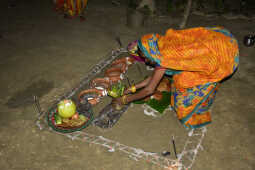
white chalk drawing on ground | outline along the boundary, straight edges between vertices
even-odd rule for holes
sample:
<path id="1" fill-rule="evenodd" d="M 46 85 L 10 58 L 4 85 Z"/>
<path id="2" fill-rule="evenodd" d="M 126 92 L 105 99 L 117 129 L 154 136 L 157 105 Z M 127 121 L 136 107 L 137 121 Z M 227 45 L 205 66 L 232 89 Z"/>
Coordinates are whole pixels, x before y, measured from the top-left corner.
<path id="1" fill-rule="evenodd" d="M 101 146 L 105 148 L 110 152 L 120 151 L 128 155 L 132 159 L 136 161 L 142 160 L 146 160 L 146 161 L 159 166 L 166 169 L 171 170 L 183 170 L 190 169 L 193 165 L 196 159 L 196 157 L 200 149 L 203 150 L 202 143 L 203 140 L 207 131 L 205 127 L 189 131 L 187 135 L 188 137 L 185 143 L 183 150 L 177 155 L 177 159 L 172 159 L 162 156 L 161 153 L 147 152 L 142 149 L 124 145 L 116 141 L 111 140 L 106 138 L 102 136 L 98 136 L 81 131 L 66 134 L 57 132 L 48 127 L 47 123 L 45 118 L 46 112 L 42 112 L 40 108 L 37 112 L 39 112 L 38 117 L 36 121 L 36 126 L 41 130 L 48 130 L 52 132 L 57 134 L 66 136 L 72 140 L 78 140 L 89 143 Z M 69 98 L 75 94 L 80 88 L 89 82 L 91 77 L 99 73 L 116 58 L 122 53 L 128 52 L 123 49 L 112 50 L 110 57 L 108 57 L 104 60 L 94 66 L 90 72 L 88 73 L 80 84 L 78 88 L 73 89 L 68 93 L 57 99 L 55 105 L 64 98 Z M 155 116 L 157 112 L 153 110 L 153 115 L 151 111 L 151 116 Z M 149 109 L 148 107 L 143 109 Z"/>

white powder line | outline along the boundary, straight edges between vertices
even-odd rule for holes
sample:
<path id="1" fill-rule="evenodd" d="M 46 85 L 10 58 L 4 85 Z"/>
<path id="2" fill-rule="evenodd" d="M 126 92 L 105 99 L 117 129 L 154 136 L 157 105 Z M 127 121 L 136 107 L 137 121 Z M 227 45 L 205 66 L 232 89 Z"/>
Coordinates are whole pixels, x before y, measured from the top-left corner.
<path id="1" fill-rule="evenodd" d="M 106 138 L 102 136 L 98 136 L 81 131 L 79 131 L 67 134 L 57 132 L 48 127 L 46 119 L 42 120 L 39 116 L 36 122 L 36 126 L 41 130 L 45 129 L 58 134 L 63 135 L 73 140 L 78 140 L 102 146 L 108 149 L 109 152 L 114 152 L 118 150 L 126 154 L 131 158 L 136 161 L 145 160 L 166 169 L 171 170 L 183 170 L 190 169 L 194 163 L 199 150 L 199 149 L 203 150 L 202 143 L 204 138 L 207 131 L 205 127 L 200 129 L 192 130 L 188 132 L 188 138 L 181 153 L 177 155 L 178 159 L 176 160 L 167 158 L 162 156 L 161 153 L 157 153 L 147 152 L 139 148 L 131 147 L 112 140 Z M 123 49 L 118 49 L 111 52 L 111 56 L 104 60 L 98 63 L 85 77 L 78 88 L 73 89 L 70 93 L 68 93 L 57 100 L 57 101 L 53 107 L 56 107 L 56 104 L 64 98 L 69 98 L 75 94 L 78 90 L 89 82 L 91 77 L 92 77 L 99 73 L 116 58 L 122 53 L 128 52 Z M 44 117 L 45 119 L 46 112 L 44 112 Z M 199 142 L 193 142 L 197 140 Z"/>

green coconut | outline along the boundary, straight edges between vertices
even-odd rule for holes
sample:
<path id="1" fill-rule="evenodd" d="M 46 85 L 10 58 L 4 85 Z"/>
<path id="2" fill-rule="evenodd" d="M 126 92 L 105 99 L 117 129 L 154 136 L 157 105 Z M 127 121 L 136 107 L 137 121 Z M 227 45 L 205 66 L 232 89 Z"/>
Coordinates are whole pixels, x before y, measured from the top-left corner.
<path id="1" fill-rule="evenodd" d="M 76 107 L 75 103 L 72 100 L 67 99 L 60 101 L 58 104 L 58 114 L 63 118 L 69 118 L 73 116 L 76 112 Z"/>

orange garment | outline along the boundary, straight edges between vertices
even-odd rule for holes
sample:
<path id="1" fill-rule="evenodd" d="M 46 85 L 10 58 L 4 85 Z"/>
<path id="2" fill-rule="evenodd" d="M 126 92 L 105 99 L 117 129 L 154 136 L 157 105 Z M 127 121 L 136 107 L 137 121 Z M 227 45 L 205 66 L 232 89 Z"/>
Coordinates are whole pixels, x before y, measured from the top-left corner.
<path id="1" fill-rule="evenodd" d="M 83 14 L 88 2 L 88 0 L 56 0 L 56 10 L 59 10 L 70 16 L 79 16 L 83 15 Z"/>
<path id="2" fill-rule="evenodd" d="M 211 122 L 211 105 L 212 105 L 219 86 L 218 82 L 235 72 L 239 63 L 239 58 L 238 45 L 237 41 L 229 31 L 223 28 L 218 27 L 210 28 L 194 28 L 182 30 L 177 30 L 169 29 L 164 37 L 158 34 L 151 34 L 143 36 L 137 43 L 139 48 L 147 58 L 157 63 L 157 66 L 163 67 L 167 69 L 165 74 L 169 75 L 173 75 L 173 81 L 171 84 L 171 106 L 175 111 L 180 122 L 187 128 L 198 128 L 206 125 Z"/>
<path id="3" fill-rule="evenodd" d="M 194 28 L 182 30 L 177 30 L 169 29 L 164 36 L 157 34 L 151 34 L 143 36 L 140 40 L 140 47 L 147 57 L 149 56 L 161 66 L 170 69 L 182 71 L 182 72 L 173 76 L 174 81 L 176 88 L 188 88 L 204 84 L 210 82 L 217 82 L 232 74 L 234 69 L 239 64 L 234 60 L 238 59 L 238 43 L 233 37 L 227 36 L 220 32 L 214 31 L 223 29 L 218 27 L 210 28 L 198 27 L 200 28 Z"/>

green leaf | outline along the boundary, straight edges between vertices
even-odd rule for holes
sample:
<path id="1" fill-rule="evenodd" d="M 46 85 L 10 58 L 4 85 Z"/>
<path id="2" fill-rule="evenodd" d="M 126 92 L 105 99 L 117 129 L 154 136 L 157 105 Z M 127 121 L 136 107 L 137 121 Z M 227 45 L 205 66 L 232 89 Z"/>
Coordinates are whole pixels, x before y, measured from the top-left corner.
<path id="1" fill-rule="evenodd" d="M 145 104 L 145 103 L 157 111 L 162 114 L 165 110 L 170 104 L 171 100 L 171 93 L 169 92 L 162 92 L 163 96 L 161 100 L 159 101 L 154 99 L 150 99 L 146 102 L 142 100 L 132 102 L 135 104 Z"/>

